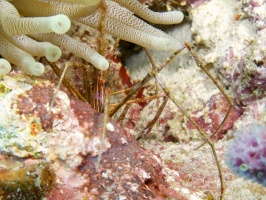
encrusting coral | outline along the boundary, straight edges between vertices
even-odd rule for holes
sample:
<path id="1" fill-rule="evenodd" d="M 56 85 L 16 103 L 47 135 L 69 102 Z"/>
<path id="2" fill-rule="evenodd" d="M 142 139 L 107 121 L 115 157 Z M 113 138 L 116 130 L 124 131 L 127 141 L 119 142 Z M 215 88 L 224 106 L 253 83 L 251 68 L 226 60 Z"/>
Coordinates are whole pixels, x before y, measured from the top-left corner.
<path id="1" fill-rule="evenodd" d="M 61 51 L 57 46 L 65 48 L 69 50 L 73 53 L 91 63 L 97 68 L 101 70 L 106 70 L 109 66 L 108 61 L 101 55 L 86 45 L 73 39 L 65 34 L 69 29 L 71 25 L 71 21 L 77 21 L 97 29 L 101 21 L 101 13 L 100 9 L 101 0 L 81 0 L 77 1 L 71 0 L 11 0 L 13 1 L 0 0 L 0 55 L 10 62 L 20 67 L 26 73 L 38 76 L 43 74 L 44 70 L 43 64 L 36 62 L 32 56 L 44 56 L 50 61 L 55 62 L 61 55 Z M 175 11 L 164 13 L 156 13 L 143 6 L 136 0 L 114 0 L 112 1 L 106 1 L 107 10 L 106 8 L 105 28 L 106 32 L 118 38 L 132 42 L 151 49 L 160 50 L 171 50 L 180 48 L 180 43 L 176 40 L 161 31 L 156 29 L 134 16 L 134 13 L 147 20 L 154 23 L 171 24 L 180 23 L 183 19 L 183 15 L 180 11 Z M 8 63 L 4 62 L 1 66 L 0 73 L 3 75 L 7 74 L 10 70 Z M 42 41 L 46 43 L 40 43 L 33 40 Z"/>

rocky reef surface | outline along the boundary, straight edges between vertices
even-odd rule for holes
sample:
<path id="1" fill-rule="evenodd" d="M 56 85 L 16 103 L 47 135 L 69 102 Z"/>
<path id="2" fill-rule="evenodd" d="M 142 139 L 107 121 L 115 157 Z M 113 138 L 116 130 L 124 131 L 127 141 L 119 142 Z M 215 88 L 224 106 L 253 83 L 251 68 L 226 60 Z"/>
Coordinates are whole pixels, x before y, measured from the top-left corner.
<path id="1" fill-rule="evenodd" d="M 165 165 L 159 157 L 143 148 L 139 144 L 131 135 L 126 133 L 115 121 L 111 120 L 106 124 L 106 137 L 102 136 L 103 123 L 104 119 L 103 114 L 99 113 L 92 109 L 90 105 L 79 100 L 69 99 L 66 93 L 60 91 L 50 112 L 49 105 L 53 98 L 54 86 L 50 81 L 18 74 L 11 73 L 0 82 L 3 93 L 0 99 L 1 121 L 1 135 L 0 139 L 1 157 L 1 179 L 0 194 L 3 199 L 40 199 L 45 197 L 52 200 L 57 199 L 161 199 L 169 198 L 184 199 L 194 195 L 191 191 L 180 185 L 178 173 Z M 96 166 L 101 150 L 102 154 L 99 167 Z"/>
<path id="2" fill-rule="evenodd" d="M 47 70 L 46 74 L 40 78 L 28 76 L 15 71 L 1 79 L 0 86 L 1 91 L 0 102 L 0 174 L 2 178 L 0 182 L 0 196 L 5 199 L 118 199 L 220 199 L 220 180 L 209 144 L 195 150 L 203 142 L 198 132 L 180 110 L 169 100 L 157 123 L 149 133 L 145 132 L 147 126 L 157 111 L 161 99 L 132 104 L 124 120 L 118 123 L 113 119 L 106 124 L 106 135 L 103 139 L 102 134 L 104 115 L 93 110 L 88 104 L 74 98 L 65 90 L 57 93 L 53 106 L 49 107 L 58 81 L 51 71 Z M 142 2 L 160 11 L 180 8 L 187 16 L 183 24 L 167 29 L 169 34 L 181 41 L 191 43 L 199 57 L 233 100 L 234 105 L 225 124 L 213 140 L 221 165 L 225 183 L 224 200 L 239 199 L 249 200 L 266 198 L 266 189 L 260 184 L 240 178 L 233 174 L 226 164 L 226 153 L 228 145 L 239 131 L 252 124 L 266 124 L 266 101 L 265 93 L 266 69 L 265 59 L 266 51 L 265 16 L 266 2 L 262 0 L 239 1 L 233 0 L 171 1 L 173 0 L 157 1 L 146 0 Z M 229 104 L 214 84 L 196 64 L 190 53 L 185 50 L 164 69 L 158 76 L 174 96 L 208 135 L 212 134 L 222 121 Z M 112 73 L 109 77 L 113 91 L 135 84 L 143 78 L 151 66 L 144 51 L 125 60 L 122 67 L 120 60 L 112 57 L 111 50 L 107 57 L 111 61 L 110 68 Z M 78 26 L 73 31 L 72 37 L 88 43 L 92 48 L 96 46 L 97 40 L 92 31 L 85 30 Z M 156 95 L 156 84 L 153 80 L 139 93 L 140 97 Z M 160 52 L 156 51 L 151 53 L 156 65 L 160 65 L 173 52 Z M 72 61 L 82 61 L 66 51 L 59 62 Z M 68 77 L 80 87 L 81 84 L 79 71 L 73 74 L 68 73 Z M 115 44 L 113 38 L 108 37 L 109 45 Z M 100 165 L 97 164 L 101 149 L 102 153 Z"/>

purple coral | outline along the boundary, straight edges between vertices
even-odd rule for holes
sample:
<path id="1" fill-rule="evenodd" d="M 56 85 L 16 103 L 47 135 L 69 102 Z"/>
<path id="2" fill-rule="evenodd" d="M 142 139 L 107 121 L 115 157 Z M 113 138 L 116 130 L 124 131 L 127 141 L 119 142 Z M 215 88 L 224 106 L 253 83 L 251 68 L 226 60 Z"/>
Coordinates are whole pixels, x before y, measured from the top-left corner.
<path id="1" fill-rule="evenodd" d="M 246 179 L 251 179 L 256 182 L 257 182 L 266 186 L 266 126 L 262 124 L 252 124 L 239 131 L 236 136 L 229 144 L 227 155 L 227 162 L 232 171 L 238 175 Z"/>

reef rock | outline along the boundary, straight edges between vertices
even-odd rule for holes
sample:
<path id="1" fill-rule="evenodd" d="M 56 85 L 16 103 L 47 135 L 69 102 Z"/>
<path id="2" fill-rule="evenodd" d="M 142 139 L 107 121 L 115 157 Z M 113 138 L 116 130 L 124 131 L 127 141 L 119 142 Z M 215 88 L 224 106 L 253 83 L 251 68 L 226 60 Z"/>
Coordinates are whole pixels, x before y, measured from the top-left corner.
<path id="1" fill-rule="evenodd" d="M 0 174 L 6 179 L 0 183 L 0 197 L 7 198 L 9 194 L 18 199 L 38 199 L 45 197 L 52 200 L 59 199 L 161 199 L 169 198 L 186 199 L 195 195 L 179 184 L 179 176 L 177 172 L 168 168 L 157 155 L 141 147 L 137 141 L 130 135 L 123 131 L 120 125 L 111 120 L 106 125 L 106 137 L 102 136 L 104 114 L 95 112 L 88 104 L 78 100 L 70 99 L 62 90 L 57 93 L 53 106 L 49 107 L 55 91 L 52 82 L 19 74 L 12 73 L 1 81 L 0 112 L 1 110 L 0 131 L 0 145 L 1 157 Z M 39 181 L 39 187 L 31 189 L 35 182 L 30 177 L 34 175 Z M 26 182 L 22 185 L 20 177 L 25 177 Z M 44 191 L 35 197 L 34 193 L 40 190 Z M 101 157 L 98 167 L 97 165 L 100 153 Z M 11 180 L 13 184 L 9 184 Z"/>

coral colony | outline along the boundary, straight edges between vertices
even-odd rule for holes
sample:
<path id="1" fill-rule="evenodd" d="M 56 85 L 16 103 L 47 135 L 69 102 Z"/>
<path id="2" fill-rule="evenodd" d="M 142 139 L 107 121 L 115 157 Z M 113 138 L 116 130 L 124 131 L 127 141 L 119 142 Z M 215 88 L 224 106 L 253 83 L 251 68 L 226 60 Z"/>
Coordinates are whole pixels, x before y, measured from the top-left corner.
<path id="1" fill-rule="evenodd" d="M 13 1 L 0 0 L 0 18 L 1 22 L 0 33 L 0 55 L 7 60 L 1 60 L 1 64 L 0 73 L 4 75 L 10 71 L 10 67 L 9 62 L 18 66 L 26 73 L 38 76 L 44 74 L 44 68 L 43 64 L 36 62 L 32 56 L 45 56 L 48 60 L 53 62 L 60 58 L 61 52 L 60 47 L 66 48 L 76 55 L 91 63 L 97 68 L 101 70 L 106 70 L 109 65 L 108 61 L 101 55 L 87 46 L 71 38 L 65 34 L 69 29 L 72 21 L 77 21 L 86 25 L 97 29 L 101 18 L 101 13 L 98 8 L 101 2 L 100 0 L 25 0 L 11 0 Z M 107 6 L 105 26 L 105 31 L 110 34 L 118 38 L 132 42 L 148 48 L 159 50 L 166 50 L 177 49 L 180 47 L 180 43 L 171 37 L 147 24 L 133 15 L 135 13 L 149 22 L 163 24 L 175 24 L 180 23 L 183 19 L 183 14 L 178 11 L 174 11 L 163 13 L 156 13 L 145 7 L 136 0 L 115 0 L 111 1 L 106 1 Z"/>
<path id="2" fill-rule="evenodd" d="M 227 160 L 228 164 L 233 172 L 242 177 L 246 179 L 251 179 L 256 182 L 257 182 L 266 186 L 266 126 L 262 124 L 253 124 L 245 127 L 236 134 L 236 138 L 232 139 L 229 145 L 227 155 Z"/>

